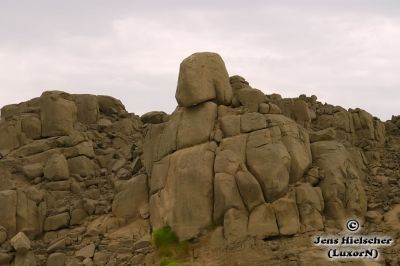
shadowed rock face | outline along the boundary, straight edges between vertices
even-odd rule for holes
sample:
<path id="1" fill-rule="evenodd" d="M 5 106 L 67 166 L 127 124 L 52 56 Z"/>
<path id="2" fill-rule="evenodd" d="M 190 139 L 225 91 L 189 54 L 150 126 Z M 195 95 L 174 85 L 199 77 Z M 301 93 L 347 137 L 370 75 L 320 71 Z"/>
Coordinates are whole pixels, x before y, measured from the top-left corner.
<path id="1" fill-rule="evenodd" d="M 197 248 L 217 242 L 221 245 L 262 241 L 269 244 L 271 238 L 280 241 L 305 241 L 306 232 L 341 229 L 347 217 L 358 218 L 371 233 L 397 227 L 400 198 L 398 192 L 400 137 L 400 119 L 396 116 L 385 124 L 362 109 L 348 110 L 318 102 L 316 96 L 285 99 L 276 94 L 267 95 L 251 86 L 242 76 L 229 76 L 221 57 L 214 53 L 195 53 L 181 62 L 176 97 L 179 107 L 171 114 L 157 111 L 138 116 L 128 113 L 120 101 L 109 96 L 81 95 L 55 91 L 44 92 L 40 97 L 18 104 L 5 106 L 1 110 L 0 133 L 0 264 L 21 263 L 44 265 L 74 265 L 81 262 L 87 265 L 153 264 L 158 260 L 149 240 L 151 231 L 169 225 L 181 240 L 197 240 Z M 275 261 L 274 265 L 289 263 L 280 248 L 270 247 L 278 255 L 272 258 L 262 250 L 265 261 L 243 256 L 239 261 L 254 265 Z M 226 265 L 216 258 L 197 254 L 187 260 L 212 265 Z M 296 251 L 297 260 L 307 265 L 311 257 Z"/>

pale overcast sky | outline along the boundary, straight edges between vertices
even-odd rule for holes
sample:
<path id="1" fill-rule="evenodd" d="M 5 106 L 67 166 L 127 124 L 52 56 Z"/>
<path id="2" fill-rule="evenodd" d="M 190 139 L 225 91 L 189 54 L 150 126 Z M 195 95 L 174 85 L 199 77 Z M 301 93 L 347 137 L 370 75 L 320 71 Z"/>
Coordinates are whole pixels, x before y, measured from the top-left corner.
<path id="1" fill-rule="evenodd" d="M 279 93 L 285 97 L 295 97 L 301 94 L 316 95 L 322 101 L 347 108 L 360 107 L 385 120 L 390 118 L 392 114 L 400 114 L 400 0 L 356 0 L 226 1 L 190 1 L 78 0 L 63 1 L 59 0 L 0 0 L 0 106 L 21 102 L 40 95 L 45 90 L 61 90 L 73 93 L 105 94 L 121 99 L 129 111 L 138 114 L 154 110 L 173 111 L 176 105 L 174 97 L 180 61 L 196 51 L 211 51 L 219 53 L 223 57 L 230 75 L 238 74 L 244 76 L 252 86 L 268 93 Z"/>

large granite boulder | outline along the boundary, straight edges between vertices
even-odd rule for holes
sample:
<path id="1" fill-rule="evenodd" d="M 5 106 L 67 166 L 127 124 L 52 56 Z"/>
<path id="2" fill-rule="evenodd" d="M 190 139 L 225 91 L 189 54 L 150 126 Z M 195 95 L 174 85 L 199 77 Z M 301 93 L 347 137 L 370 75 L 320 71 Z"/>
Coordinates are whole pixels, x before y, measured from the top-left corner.
<path id="1" fill-rule="evenodd" d="M 232 98 L 232 90 L 229 81 L 229 77 L 222 58 L 217 53 L 204 52 L 202 53 L 196 53 L 183 60 L 180 66 L 176 95 L 176 99 L 179 105 L 185 107 L 193 106 L 207 101 L 214 100 L 219 104 L 230 105 Z"/>

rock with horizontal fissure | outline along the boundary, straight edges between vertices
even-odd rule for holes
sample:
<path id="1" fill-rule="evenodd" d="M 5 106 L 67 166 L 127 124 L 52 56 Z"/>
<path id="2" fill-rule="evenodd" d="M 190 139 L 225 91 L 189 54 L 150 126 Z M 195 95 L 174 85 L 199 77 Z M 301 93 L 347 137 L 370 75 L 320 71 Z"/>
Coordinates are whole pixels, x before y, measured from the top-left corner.
<path id="1" fill-rule="evenodd" d="M 232 89 L 229 82 L 229 77 L 222 58 L 217 53 L 202 52 L 204 53 L 196 53 L 183 60 L 180 66 L 177 89 L 175 97 L 180 106 L 189 107 L 211 100 L 215 100 L 219 104 L 230 105 L 232 98 Z"/>

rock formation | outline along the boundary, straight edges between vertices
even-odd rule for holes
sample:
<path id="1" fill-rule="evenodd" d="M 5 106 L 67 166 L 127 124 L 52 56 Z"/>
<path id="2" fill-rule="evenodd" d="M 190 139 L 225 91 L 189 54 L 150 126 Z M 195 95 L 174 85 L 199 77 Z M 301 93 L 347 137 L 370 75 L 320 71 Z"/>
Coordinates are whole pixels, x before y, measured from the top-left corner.
<path id="1" fill-rule="evenodd" d="M 340 232 L 349 216 L 362 221 L 365 233 L 391 233 L 399 230 L 400 178 L 400 118 L 395 116 L 385 124 L 362 109 L 346 109 L 318 102 L 316 96 L 288 99 L 276 94 L 269 95 L 252 87 L 242 76 L 229 76 L 222 58 L 216 53 L 195 53 L 181 62 L 176 95 L 178 106 L 172 114 L 157 111 L 138 116 L 128 113 L 120 101 L 108 96 L 71 94 L 57 91 L 46 91 L 39 97 L 23 103 L 4 106 L 1 110 L 0 133 L 0 265 L 157 265 L 159 258 L 150 241 L 150 232 L 169 226 L 181 240 L 187 240 L 193 252 L 182 259 L 195 265 L 327 265 L 311 244 L 312 233 L 321 232 Z M 245 245 L 262 245 L 261 254 L 255 255 L 256 249 L 242 250 L 239 257 L 227 249 L 222 253 L 209 253 L 206 248 Z M 395 254 L 400 251 L 400 245 L 396 244 L 383 251 L 381 261 L 393 266 L 399 261 Z"/>

